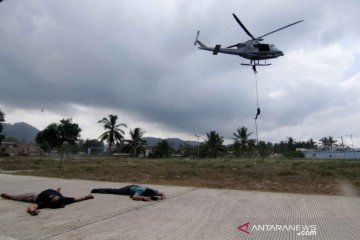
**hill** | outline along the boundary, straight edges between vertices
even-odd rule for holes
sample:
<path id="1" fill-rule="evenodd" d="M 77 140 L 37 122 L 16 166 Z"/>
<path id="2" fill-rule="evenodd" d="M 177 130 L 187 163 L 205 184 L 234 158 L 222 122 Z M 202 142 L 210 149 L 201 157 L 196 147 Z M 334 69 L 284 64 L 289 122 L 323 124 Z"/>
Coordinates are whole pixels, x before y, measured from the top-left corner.
<path id="1" fill-rule="evenodd" d="M 179 149 L 180 145 L 184 145 L 186 144 L 194 146 L 197 146 L 198 142 L 196 141 L 191 141 L 187 140 L 187 141 L 177 138 L 168 138 L 164 139 L 152 137 L 145 137 L 142 139 L 146 140 L 148 145 L 151 146 L 156 146 L 161 140 L 165 140 L 168 141 L 169 145 L 174 148 L 177 149 Z"/>
<path id="2" fill-rule="evenodd" d="M 11 137 L 17 139 L 19 142 L 24 143 L 33 143 L 35 142 L 35 138 L 37 134 L 39 131 L 38 129 L 28 124 L 23 122 L 18 122 L 20 123 L 11 124 L 3 123 L 4 128 L 2 132 L 2 134 L 6 136 L 7 137 Z"/>
<path id="3" fill-rule="evenodd" d="M 35 142 L 35 138 L 37 134 L 39 131 L 38 129 L 24 122 L 18 122 L 20 123 L 10 124 L 5 123 L 3 124 L 4 128 L 2 134 L 6 136 L 7 137 L 11 137 L 17 139 L 19 142 L 24 143 L 33 143 Z M 188 144 L 189 145 L 195 146 L 199 143 L 196 141 L 183 140 L 178 138 L 168 138 L 164 139 L 152 137 L 144 137 L 144 140 L 146 140 L 148 145 L 151 146 L 155 146 L 162 140 L 167 140 L 170 145 L 171 146 L 176 149 L 178 149 L 182 145 Z"/>

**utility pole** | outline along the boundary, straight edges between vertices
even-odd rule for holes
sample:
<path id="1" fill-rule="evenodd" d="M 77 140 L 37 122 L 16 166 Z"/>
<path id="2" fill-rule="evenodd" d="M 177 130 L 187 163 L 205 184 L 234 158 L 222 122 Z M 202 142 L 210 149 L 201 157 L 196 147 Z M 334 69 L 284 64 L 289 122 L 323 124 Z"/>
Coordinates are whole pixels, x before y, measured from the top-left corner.
<path id="1" fill-rule="evenodd" d="M 198 146 L 198 160 L 199 158 L 199 146 L 200 144 L 199 143 L 200 135 L 195 134 L 195 135 L 198 139 L 198 143 L 197 148 Z"/>

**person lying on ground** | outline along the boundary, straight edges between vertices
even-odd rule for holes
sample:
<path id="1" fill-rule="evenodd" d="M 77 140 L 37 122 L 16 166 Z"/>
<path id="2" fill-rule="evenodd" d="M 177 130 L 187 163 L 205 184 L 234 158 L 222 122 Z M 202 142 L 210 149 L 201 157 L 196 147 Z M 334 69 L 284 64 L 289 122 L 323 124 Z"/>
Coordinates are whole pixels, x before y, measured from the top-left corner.
<path id="1" fill-rule="evenodd" d="M 139 201 L 151 201 L 164 200 L 166 197 L 164 193 L 157 190 L 142 186 L 138 185 L 130 185 L 120 188 L 102 188 L 92 189 L 91 193 L 113 194 L 122 195 L 129 195 L 132 200 Z"/>
<path id="2" fill-rule="evenodd" d="M 58 190 L 48 189 L 43 191 L 39 193 L 28 193 L 16 195 L 6 193 L 2 193 L 1 196 L 2 198 L 7 199 L 19 201 L 29 202 L 33 203 L 27 208 L 27 212 L 32 215 L 39 215 L 40 209 L 45 208 L 63 208 L 67 205 L 76 202 L 92 199 L 95 198 L 89 194 L 82 197 L 67 197 L 63 196 L 60 192 L 60 188 L 56 189 Z"/>

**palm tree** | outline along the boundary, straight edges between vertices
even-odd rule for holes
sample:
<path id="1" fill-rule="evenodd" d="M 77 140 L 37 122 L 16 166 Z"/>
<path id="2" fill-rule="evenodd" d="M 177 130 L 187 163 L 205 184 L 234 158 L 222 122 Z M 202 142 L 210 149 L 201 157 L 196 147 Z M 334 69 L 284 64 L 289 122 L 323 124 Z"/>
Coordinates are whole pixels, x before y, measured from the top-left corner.
<path id="1" fill-rule="evenodd" d="M 210 132 L 205 135 L 207 135 L 205 141 L 205 151 L 208 151 L 211 157 L 216 158 L 219 151 L 225 151 L 225 147 L 223 145 L 223 137 L 220 137 L 218 133 L 215 132 L 217 131 L 210 131 Z"/>
<path id="2" fill-rule="evenodd" d="M 338 140 L 334 140 L 333 137 L 329 136 L 328 138 L 326 137 L 324 137 L 319 140 L 322 144 L 322 147 L 326 147 L 324 148 L 329 147 L 331 151 L 333 146 L 337 141 Z"/>
<path id="3" fill-rule="evenodd" d="M 233 133 L 234 137 L 234 145 L 240 147 L 238 147 L 240 151 L 240 155 L 243 155 L 249 148 L 250 140 L 247 138 L 254 132 L 247 133 L 248 129 L 245 127 L 240 127 L 242 128 L 237 128 L 235 133 Z"/>
<path id="4" fill-rule="evenodd" d="M 231 149 L 234 153 L 235 158 L 236 157 L 240 157 L 242 152 L 241 149 L 241 145 L 239 141 L 235 140 L 234 139 L 234 143 L 231 145 Z"/>
<path id="5" fill-rule="evenodd" d="M 294 152 L 296 148 L 295 145 L 295 139 L 291 137 L 288 137 L 287 142 L 287 150 L 291 152 Z"/>
<path id="6" fill-rule="evenodd" d="M 102 141 L 106 140 L 109 145 L 109 150 L 111 150 L 115 142 L 116 144 L 121 143 L 124 138 L 124 136 L 122 136 L 126 133 L 119 127 L 127 127 L 127 125 L 123 123 L 117 124 L 116 122 L 119 116 L 110 114 L 107 119 L 105 116 L 103 119 L 98 121 L 98 123 L 102 123 L 104 125 L 104 129 L 107 130 L 98 138 Z"/>
<path id="7" fill-rule="evenodd" d="M 321 143 L 321 147 L 324 148 L 328 146 L 328 141 L 327 137 L 324 137 L 319 140 Z"/>
<path id="8" fill-rule="evenodd" d="M 311 137 L 306 143 L 306 147 L 312 149 L 316 149 L 317 147 L 316 142 L 314 142 L 314 141 Z"/>
<path id="9" fill-rule="evenodd" d="M 338 141 L 336 140 L 334 140 L 333 137 L 330 136 L 328 137 L 331 150 L 332 150 L 333 145 L 336 145 L 334 144 Z"/>
<path id="10" fill-rule="evenodd" d="M 134 130 L 130 130 L 131 141 L 130 139 L 128 142 L 128 143 L 125 148 L 125 151 L 130 153 L 132 157 L 133 156 L 137 156 L 141 153 L 145 153 L 145 149 L 144 145 L 146 144 L 146 140 L 143 140 L 142 137 L 143 136 L 145 132 L 140 128 L 135 128 Z"/>

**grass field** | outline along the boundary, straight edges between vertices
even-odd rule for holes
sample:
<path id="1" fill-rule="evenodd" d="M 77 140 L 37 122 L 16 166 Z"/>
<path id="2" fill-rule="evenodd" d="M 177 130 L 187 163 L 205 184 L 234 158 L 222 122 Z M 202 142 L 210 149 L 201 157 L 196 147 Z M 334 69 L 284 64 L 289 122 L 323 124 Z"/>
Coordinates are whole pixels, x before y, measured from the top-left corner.
<path id="1" fill-rule="evenodd" d="M 262 160 L 246 159 L 160 159 L 109 158 L 80 159 L 65 159 L 60 171 L 59 166 L 59 159 L 24 157 L 0 159 L 0 169 L 7 171 L 19 171 L 14 174 L 79 179 L 122 182 L 131 182 L 145 184 L 176 185 L 185 186 L 266 191 L 295 193 L 318 194 L 341 195 L 340 182 L 351 183 L 359 192 L 360 188 L 360 161 L 291 159 L 279 158 L 270 158 Z"/>

